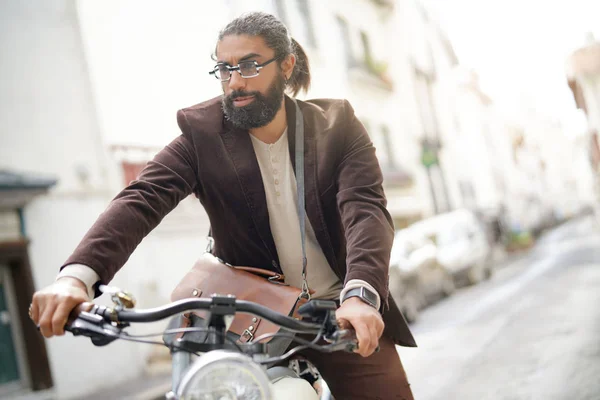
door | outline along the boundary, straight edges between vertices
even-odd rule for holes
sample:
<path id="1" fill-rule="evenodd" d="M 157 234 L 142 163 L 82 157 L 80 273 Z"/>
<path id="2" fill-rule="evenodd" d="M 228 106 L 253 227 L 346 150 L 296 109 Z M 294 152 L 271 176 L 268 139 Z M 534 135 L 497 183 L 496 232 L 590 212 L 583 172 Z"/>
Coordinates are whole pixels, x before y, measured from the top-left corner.
<path id="1" fill-rule="evenodd" d="M 8 277 L 9 277 L 7 267 L 0 265 L 0 391 L 10 385 L 20 381 L 20 376 L 19 367 L 17 359 L 17 352 L 14 340 L 13 331 L 13 321 L 12 314 L 9 309 L 10 291 Z"/>

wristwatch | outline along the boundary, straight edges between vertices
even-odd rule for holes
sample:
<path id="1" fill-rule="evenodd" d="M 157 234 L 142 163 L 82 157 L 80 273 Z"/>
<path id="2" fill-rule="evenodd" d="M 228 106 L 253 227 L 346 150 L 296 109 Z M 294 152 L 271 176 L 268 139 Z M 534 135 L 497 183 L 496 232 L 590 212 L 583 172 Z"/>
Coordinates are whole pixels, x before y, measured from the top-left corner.
<path id="1" fill-rule="evenodd" d="M 346 300 L 351 297 L 358 297 L 364 302 L 370 305 L 375 308 L 377 308 L 377 299 L 378 297 L 376 293 L 369 289 L 365 287 L 359 287 L 348 290 L 342 300 L 342 304 Z"/>

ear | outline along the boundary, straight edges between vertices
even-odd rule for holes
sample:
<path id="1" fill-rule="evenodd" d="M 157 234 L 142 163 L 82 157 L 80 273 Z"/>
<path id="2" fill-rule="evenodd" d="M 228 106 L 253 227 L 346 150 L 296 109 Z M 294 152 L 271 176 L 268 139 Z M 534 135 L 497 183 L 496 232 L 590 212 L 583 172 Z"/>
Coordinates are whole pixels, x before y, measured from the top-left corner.
<path id="1" fill-rule="evenodd" d="M 294 67 L 296 63 L 296 57 L 294 54 L 290 54 L 282 61 L 281 66 L 282 71 L 287 81 L 291 77 Z"/>

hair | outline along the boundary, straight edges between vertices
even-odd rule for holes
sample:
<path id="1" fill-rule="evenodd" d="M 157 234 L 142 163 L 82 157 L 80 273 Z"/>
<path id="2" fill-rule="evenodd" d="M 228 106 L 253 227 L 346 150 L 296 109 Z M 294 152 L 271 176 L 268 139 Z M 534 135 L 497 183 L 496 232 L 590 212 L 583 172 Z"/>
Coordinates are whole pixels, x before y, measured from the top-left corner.
<path id="1" fill-rule="evenodd" d="M 233 20 L 219 33 L 218 40 L 221 41 L 225 36 L 232 35 L 245 35 L 262 37 L 268 47 L 274 50 L 275 54 L 279 61 L 279 65 L 289 54 L 294 54 L 296 58 L 296 63 L 291 75 L 286 82 L 286 89 L 295 97 L 301 90 L 307 92 L 311 80 L 309 63 L 306 53 L 297 41 L 290 37 L 286 26 L 278 19 L 273 15 L 261 12 L 253 12 L 242 15 Z"/>

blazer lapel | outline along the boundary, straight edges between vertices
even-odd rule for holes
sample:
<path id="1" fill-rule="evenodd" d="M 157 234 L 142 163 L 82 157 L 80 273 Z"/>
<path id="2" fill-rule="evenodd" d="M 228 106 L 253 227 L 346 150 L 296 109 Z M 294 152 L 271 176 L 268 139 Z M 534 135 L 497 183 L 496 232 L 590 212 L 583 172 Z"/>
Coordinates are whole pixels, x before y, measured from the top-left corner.
<path id="1" fill-rule="evenodd" d="M 234 166 L 241 187 L 246 201 L 247 206 L 257 231 L 258 235 L 267 249 L 273 261 L 279 264 L 278 256 L 270 227 L 267 203 L 262 177 L 254 149 L 248 132 L 234 127 L 234 126 L 225 120 L 224 131 L 221 136 L 222 140 Z M 264 266 L 266 269 L 270 266 Z"/>

